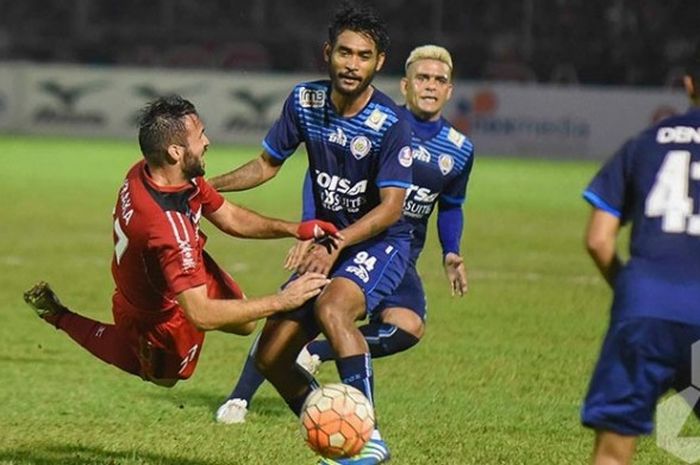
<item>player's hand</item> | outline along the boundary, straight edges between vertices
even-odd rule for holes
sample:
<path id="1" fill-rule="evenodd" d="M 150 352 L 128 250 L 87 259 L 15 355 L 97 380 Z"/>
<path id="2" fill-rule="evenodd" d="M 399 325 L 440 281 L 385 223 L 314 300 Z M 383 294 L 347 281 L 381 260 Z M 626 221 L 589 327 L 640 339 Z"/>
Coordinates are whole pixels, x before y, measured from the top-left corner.
<path id="1" fill-rule="evenodd" d="M 443 265 L 449 282 L 451 287 L 451 295 L 453 296 L 457 295 L 462 296 L 468 292 L 468 286 L 466 270 L 463 258 L 455 253 L 450 252 L 445 256 Z"/>
<path id="2" fill-rule="evenodd" d="M 303 222 L 298 226 L 297 233 L 297 239 L 304 241 L 305 240 L 330 240 L 332 245 L 336 246 L 338 241 L 343 239 L 342 235 L 339 231 L 336 226 L 331 223 L 315 219 Z"/>
<path id="3" fill-rule="evenodd" d="M 314 241 L 308 240 L 305 241 L 299 240 L 291 247 L 288 253 L 284 263 L 284 268 L 288 270 L 297 270 L 303 259 L 306 255 L 313 242 Z"/>
<path id="4" fill-rule="evenodd" d="M 283 307 L 282 311 L 288 311 L 296 309 L 300 307 L 308 300 L 320 294 L 324 286 L 331 282 L 325 275 L 317 273 L 306 273 L 288 284 L 278 295 L 281 301 Z"/>
<path id="5" fill-rule="evenodd" d="M 339 254 L 343 247 L 342 241 L 341 240 L 335 248 L 329 248 L 322 244 L 317 243 L 313 243 L 297 268 L 298 273 L 312 272 L 313 273 L 320 273 L 324 275 L 328 275 Z"/>

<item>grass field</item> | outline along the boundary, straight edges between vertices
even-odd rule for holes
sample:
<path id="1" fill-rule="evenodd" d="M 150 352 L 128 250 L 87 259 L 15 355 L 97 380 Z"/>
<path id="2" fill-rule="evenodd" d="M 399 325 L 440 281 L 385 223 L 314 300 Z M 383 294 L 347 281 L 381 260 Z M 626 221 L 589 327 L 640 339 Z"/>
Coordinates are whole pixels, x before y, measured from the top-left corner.
<path id="1" fill-rule="evenodd" d="M 483 157 L 476 162 L 470 186 L 463 250 L 469 269 L 470 294 L 462 300 L 450 298 L 441 267 L 439 246 L 433 229 L 419 266 L 429 298 L 429 322 L 426 337 L 414 350 L 375 363 L 378 416 L 397 464 L 586 464 L 593 435 L 579 426 L 578 411 L 606 324 L 610 292 L 595 271 L 581 244 L 588 210 L 579 194 L 596 168 L 594 163 L 509 160 Z M 97 361 L 67 338 L 38 319 L 21 300 L 22 292 L 40 278 L 51 282 L 66 304 L 95 318 L 110 320 L 111 210 L 124 173 L 139 156 L 136 143 L 13 137 L 1 137 L 0 152 L 3 168 L 0 244 L 0 464 L 125 465 L 150 464 L 186 465 L 311 464 L 316 460 L 301 439 L 295 419 L 268 384 L 260 391 L 246 425 L 215 425 L 212 413 L 231 389 L 252 339 L 209 333 L 195 377 L 169 390 L 152 386 Z M 256 242 L 227 238 L 204 225 L 210 236 L 209 250 L 251 296 L 273 292 L 286 275 L 281 265 L 291 240 Z M 265 213 L 292 219 L 297 218 L 304 159 L 298 155 L 285 166 L 278 178 L 253 192 L 228 196 L 232 200 Z M 213 147 L 206 156 L 209 175 L 237 166 L 258 153 L 258 147 Z M 641 442 L 637 464 L 682 463 L 656 447 L 652 437 Z M 320 378 L 323 383 L 338 379 L 332 364 L 323 367 Z"/>

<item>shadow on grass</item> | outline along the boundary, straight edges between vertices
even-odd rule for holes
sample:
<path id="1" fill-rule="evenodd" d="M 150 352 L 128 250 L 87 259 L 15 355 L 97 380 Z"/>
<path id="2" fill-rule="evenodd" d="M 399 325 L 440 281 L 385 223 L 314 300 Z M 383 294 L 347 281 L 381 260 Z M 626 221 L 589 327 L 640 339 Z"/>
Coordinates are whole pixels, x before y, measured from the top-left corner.
<path id="1" fill-rule="evenodd" d="M 218 394 L 214 394 L 209 391 L 189 391 L 183 394 L 164 396 L 154 392 L 148 395 L 159 400 L 166 399 L 178 408 L 193 407 L 203 407 L 212 412 L 212 415 L 225 400 L 226 393 Z M 274 395 L 260 395 L 254 397 L 250 408 L 250 412 L 263 417 L 284 417 L 288 416 L 293 419 L 292 414 L 285 402 L 280 396 Z"/>
<path id="2" fill-rule="evenodd" d="M 63 445 L 38 445 L 30 449 L 24 448 L 13 450 L 0 450 L 0 463 L 4 463 L 16 465 L 137 465 L 219 465 L 215 462 L 203 460 L 193 460 L 181 457 L 162 455 L 135 450 L 119 451 L 108 451 L 95 447 Z"/>

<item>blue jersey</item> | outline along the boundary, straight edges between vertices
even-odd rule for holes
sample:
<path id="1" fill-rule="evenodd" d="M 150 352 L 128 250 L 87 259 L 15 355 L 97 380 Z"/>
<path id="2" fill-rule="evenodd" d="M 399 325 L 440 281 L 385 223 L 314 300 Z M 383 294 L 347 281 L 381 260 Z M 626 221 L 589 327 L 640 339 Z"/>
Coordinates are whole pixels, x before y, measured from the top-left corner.
<path id="1" fill-rule="evenodd" d="M 454 208 L 458 208 L 461 222 L 461 208 L 465 200 L 467 183 L 473 165 L 474 147 L 470 140 L 456 130 L 443 118 L 435 122 L 424 122 L 417 119 L 409 110 L 402 108 L 406 119 L 410 121 L 412 130 L 413 164 L 413 182 L 407 194 L 404 207 L 404 215 L 413 228 L 413 240 L 411 246 L 411 262 L 415 263 L 424 246 L 427 232 L 428 220 L 437 203 L 440 210 Z M 459 236 L 453 240 L 459 243 Z M 457 236 L 461 235 L 461 225 Z M 455 252 L 459 250 L 443 250 Z"/>
<path id="2" fill-rule="evenodd" d="M 400 115 L 397 107 L 390 98 L 375 89 L 370 100 L 363 110 L 353 117 L 346 118 L 337 114 L 330 99 L 331 89 L 330 80 L 301 83 L 296 86 L 285 102 L 281 116 L 275 123 L 263 141 L 264 148 L 274 158 L 283 161 L 294 153 L 301 142 L 305 142 L 308 158 L 317 218 L 332 222 L 341 229 L 357 221 L 380 203 L 379 189 L 386 187 L 410 188 L 412 179 L 412 164 L 410 130 L 409 124 Z M 381 234 L 385 237 L 408 237 L 411 227 L 405 220 L 401 219 Z"/>
<path id="3" fill-rule="evenodd" d="M 603 167 L 585 190 L 584 197 L 595 207 L 606 211 L 620 218 L 623 223 L 632 222 L 630 257 L 616 280 L 612 316 L 614 321 L 630 317 L 649 317 L 700 325 L 700 110 L 694 109 L 683 115 L 671 117 L 648 129 L 626 143 Z"/>

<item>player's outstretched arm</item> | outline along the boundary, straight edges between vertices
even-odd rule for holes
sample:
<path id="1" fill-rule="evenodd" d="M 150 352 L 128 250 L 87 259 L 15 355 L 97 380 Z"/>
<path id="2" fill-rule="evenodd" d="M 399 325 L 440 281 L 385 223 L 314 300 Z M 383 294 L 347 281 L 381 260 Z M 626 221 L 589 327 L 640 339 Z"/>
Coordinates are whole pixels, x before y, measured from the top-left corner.
<path id="1" fill-rule="evenodd" d="M 205 217 L 222 231 L 235 237 L 262 239 L 289 237 L 295 237 L 302 240 L 317 239 L 329 236 L 334 240 L 342 238 L 335 227 L 330 223 L 317 220 L 312 220 L 301 223 L 294 223 L 279 219 L 266 217 L 238 205 L 225 201 L 219 209 Z"/>
<path id="2" fill-rule="evenodd" d="M 321 274 L 307 273 L 292 282 L 277 294 L 246 300 L 232 300 L 210 299 L 207 295 L 206 285 L 190 288 L 180 293 L 177 297 L 178 302 L 188 319 L 201 331 L 217 330 L 221 328 L 242 327 L 259 319 L 268 317 L 278 312 L 294 310 L 300 306 L 309 299 L 318 295 L 329 280 Z"/>
<path id="3" fill-rule="evenodd" d="M 604 278 L 612 288 L 622 264 L 616 249 L 616 241 L 620 226 L 620 219 L 606 211 L 594 208 L 590 216 L 585 239 L 585 243 L 587 250 Z"/>
<path id="4" fill-rule="evenodd" d="M 265 151 L 263 151 L 260 156 L 254 159 L 234 170 L 210 179 L 209 182 L 216 190 L 221 192 L 240 191 L 250 189 L 262 184 L 275 176 L 282 165 Z"/>

